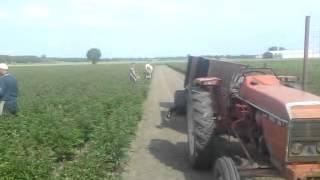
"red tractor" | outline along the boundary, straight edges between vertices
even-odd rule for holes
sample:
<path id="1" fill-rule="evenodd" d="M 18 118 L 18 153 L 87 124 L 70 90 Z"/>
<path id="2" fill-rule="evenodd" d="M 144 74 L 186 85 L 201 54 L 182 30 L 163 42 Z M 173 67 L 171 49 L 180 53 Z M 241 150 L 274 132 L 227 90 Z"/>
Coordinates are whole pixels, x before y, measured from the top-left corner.
<path id="1" fill-rule="evenodd" d="M 176 109 L 180 112 L 186 111 L 188 124 L 188 133 L 189 155 L 191 163 L 194 168 L 204 168 L 213 167 L 214 180 L 237 180 L 243 177 L 280 177 L 291 180 L 320 180 L 320 97 L 288 86 L 288 81 L 280 81 L 288 78 L 283 77 L 279 78 L 270 68 L 251 68 L 245 65 L 208 59 L 201 57 L 193 57 L 189 56 L 185 82 L 185 90 L 176 92 L 175 99 Z"/>

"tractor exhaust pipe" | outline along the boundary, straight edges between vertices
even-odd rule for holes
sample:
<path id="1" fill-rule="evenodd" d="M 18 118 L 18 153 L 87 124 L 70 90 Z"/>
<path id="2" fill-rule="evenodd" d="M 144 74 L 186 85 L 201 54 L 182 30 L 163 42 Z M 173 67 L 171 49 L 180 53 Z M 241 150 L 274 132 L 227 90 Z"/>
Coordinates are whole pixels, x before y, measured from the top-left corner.
<path id="1" fill-rule="evenodd" d="M 305 23 L 305 31 L 304 48 L 304 59 L 303 63 L 302 86 L 302 90 L 306 90 L 307 89 L 308 75 L 308 63 L 309 47 L 309 39 L 310 23 L 310 16 L 306 16 Z"/>

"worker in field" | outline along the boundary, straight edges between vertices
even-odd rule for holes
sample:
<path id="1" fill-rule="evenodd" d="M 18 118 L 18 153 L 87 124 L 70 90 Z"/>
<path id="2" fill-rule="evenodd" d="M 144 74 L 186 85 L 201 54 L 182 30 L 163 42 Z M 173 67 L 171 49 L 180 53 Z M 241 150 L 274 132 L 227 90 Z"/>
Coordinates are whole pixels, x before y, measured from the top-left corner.
<path id="1" fill-rule="evenodd" d="M 17 102 L 18 92 L 18 88 L 17 81 L 15 77 L 8 73 L 8 68 L 7 64 L 3 63 L 0 63 L 0 115 L 6 115 L 11 114 L 15 115 L 17 113 L 18 109 Z"/>
<path id="2" fill-rule="evenodd" d="M 151 64 L 147 63 L 145 66 L 145 75 L 146 79 L 151 79 L 152 78 L 153 66 Z"/>
<path id="3" fill-rule="evenodd" d="M 131 84 L 135 84 L 139 78 L 138 74 L 137 74 L 135 69 L 135 65 L 136 64 L 132 63 L 129 69 L 129 80 L 133 83 Z"/>

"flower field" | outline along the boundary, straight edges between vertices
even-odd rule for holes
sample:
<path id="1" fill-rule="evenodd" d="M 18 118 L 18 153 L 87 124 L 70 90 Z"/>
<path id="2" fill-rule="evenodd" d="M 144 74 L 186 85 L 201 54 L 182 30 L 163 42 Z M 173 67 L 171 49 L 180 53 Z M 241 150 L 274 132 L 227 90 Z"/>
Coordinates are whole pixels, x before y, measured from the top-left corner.
<path id="1" fill-rule="evenodd" d="M 18 117 L 0 117 L 0 178 L 5 179 L 117 179 L 120 165 L 125 156 L 131 140 L 134 136 L 137 124 L 141 117 L 142 109 L 142 104 L 147 94 L 147 82 L 141 81 L 133 87 L 128 81 L 128 65 L 81 65 L 77 66 L 52 66 L 30 67 L 11 67 L 10 71 L 17 77 L 20 90 L 19 104 L 20 112 Z"/>

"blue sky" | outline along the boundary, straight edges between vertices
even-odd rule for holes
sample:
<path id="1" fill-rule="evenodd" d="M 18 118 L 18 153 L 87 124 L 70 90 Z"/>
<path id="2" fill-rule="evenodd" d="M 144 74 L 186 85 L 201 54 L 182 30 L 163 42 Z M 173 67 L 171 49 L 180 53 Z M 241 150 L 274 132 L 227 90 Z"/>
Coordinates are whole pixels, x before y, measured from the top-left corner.
<path id="1" fill-rule="evenodd" d="M 315 34 L 319 33 L 319 41 L 315 40 L 318 36 L 312 35 L 312 40 L 320 43 L 320 1 L 316 0 L 209 0 L 53 0 L 0 0 L 1 39 L 0 48 L 0 54 L 19 55 L 39 55 L 44 54 L 48 56 L 65 57 L 83 57 L 88 49 L 92 47 L 100 48 L 104 57 L 143 57 L 193 55 L 218 54 L 257 54 L 261 53 L 270 46 L 275 45 L 283 46 L 292 49 L 303 49 L 304 15 L 312 15 L 312 32 Z"/>

